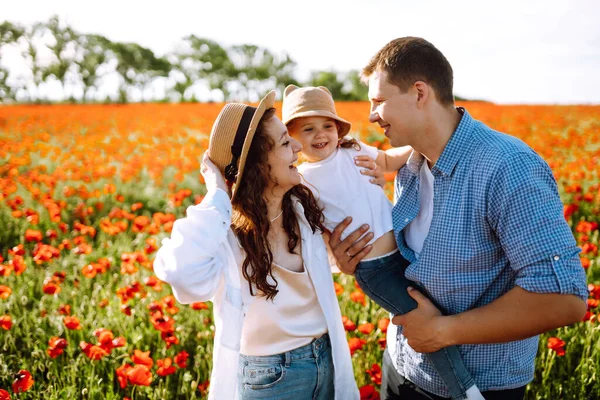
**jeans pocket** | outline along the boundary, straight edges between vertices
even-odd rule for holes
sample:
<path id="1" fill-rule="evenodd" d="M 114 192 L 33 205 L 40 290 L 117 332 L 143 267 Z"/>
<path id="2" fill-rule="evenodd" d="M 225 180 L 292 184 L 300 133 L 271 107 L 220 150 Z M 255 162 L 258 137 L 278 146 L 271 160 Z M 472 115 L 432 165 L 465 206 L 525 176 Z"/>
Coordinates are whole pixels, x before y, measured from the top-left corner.
<path id="1" fill-rule="evenodd" d="M 261 390 L 271 388 L 283 380 L 285 376 L 285 370 L 281 364 L 262 364 L 248 363 L 244 366 L 243 373 L 243 377 L 244 389 Z"/>

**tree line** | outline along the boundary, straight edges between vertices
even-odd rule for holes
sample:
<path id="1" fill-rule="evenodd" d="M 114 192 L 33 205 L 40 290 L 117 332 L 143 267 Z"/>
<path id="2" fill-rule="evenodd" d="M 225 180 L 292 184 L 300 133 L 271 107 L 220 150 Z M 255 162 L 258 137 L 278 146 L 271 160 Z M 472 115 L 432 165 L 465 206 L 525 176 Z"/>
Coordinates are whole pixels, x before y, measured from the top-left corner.
<path id="1" fill-rule="evenodd" d="M 264 47 L 250 44 L 223 46 L 213 40 L 190 35 L 183 38 L 168 53 L 159 56 L 150 49 L 138 44 L 113 41 L 101 35 L 81 33 L 61 21 L 57 15 L 47 21 L 25 26 L 7 21 L 0 24 L 0 103 L 48 103 L 53 101 L 85 103 L 94 102 L 122 102 L 143 101 L 198 102 L 197 92 L 201 90 L 206 101 L 255 101 L 271 90 L 278 89 L 280 94 L 288 84 L 320 86 L 327 86 L 336 100 L 367 100 L 367 88 L 360 82 L 357 71 L 340 72 L 332 71 L 312 71 L 308 80 L 300 83 L 295 77 L 297 64 L 288 53 L 277 54 Z M 19 64 L 19 68 L 9 68 L 1 62 L 9 53 Z M 53 100 L 47 93 L 50 86 L 63 95 Z M 113 93 L 104 93 L 109 81 L 116 87 Z"/>

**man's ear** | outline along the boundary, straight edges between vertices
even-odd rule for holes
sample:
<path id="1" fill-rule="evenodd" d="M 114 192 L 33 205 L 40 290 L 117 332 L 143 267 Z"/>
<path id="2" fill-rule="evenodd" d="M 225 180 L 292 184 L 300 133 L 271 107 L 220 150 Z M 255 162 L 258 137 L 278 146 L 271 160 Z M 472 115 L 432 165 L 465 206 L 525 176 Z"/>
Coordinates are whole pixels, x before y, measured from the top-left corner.
<path id="1" fill-rule="evenodd" d="M 416 81 L 413 86 L 413 87 L 416 92 L 416 96 L 417 106 L 420 110 L 422 108 L 428 100 L 431 94 L 432 94 L 430 86 L 426 83 L 422 81 Z"/>

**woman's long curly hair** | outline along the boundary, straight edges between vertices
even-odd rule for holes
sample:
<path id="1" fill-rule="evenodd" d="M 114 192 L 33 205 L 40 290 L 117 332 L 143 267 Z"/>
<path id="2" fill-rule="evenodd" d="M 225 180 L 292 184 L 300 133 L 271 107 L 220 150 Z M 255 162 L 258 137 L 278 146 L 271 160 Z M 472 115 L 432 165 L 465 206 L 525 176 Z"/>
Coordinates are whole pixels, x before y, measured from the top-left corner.
<path id="1" fill-rule="evenodd" d="M 232 228 L 246 254 L 242 267 L 242 272 L 250 287 L 250 293 L 254 295 L 253 285 L 268 299 L 273 299 L 278 292 L 276 279 L 272 275 L 273 254 L 269 245 L 268 236 L 271 224 L 268 217 L 267 204 L 264 194 L 270 183 L 274 182 L 270 175 L 271 168 L 268 162 L 268 154 L 275 147 L 275 143 L 265 130 L 265 125 L 275 114 L 275 108 L 270 108 L 265 113 L 259 123 L 249 150 L 243 174 L 243 178 L 236 190 L 236 195 L 232 203 L 233 212 L 232 219 Z M 322 211 L 311 191 L 305 185 L 297 184 L 284 195 L 282 203 L 283 213 L 282 217 L 284 229 L 288 237 L 288 250 L 294 254 L 300 238 L 297 231 L 298 221 L 294 205 L 295 201 L 300 201 L 304 209 L 304 214 L 314 234 L 317 230 L 322 233 L 325 229 L 323 224 L 324 218 Z M 269 275 L 276 284 L 270 284 L 267 279 Z"/>

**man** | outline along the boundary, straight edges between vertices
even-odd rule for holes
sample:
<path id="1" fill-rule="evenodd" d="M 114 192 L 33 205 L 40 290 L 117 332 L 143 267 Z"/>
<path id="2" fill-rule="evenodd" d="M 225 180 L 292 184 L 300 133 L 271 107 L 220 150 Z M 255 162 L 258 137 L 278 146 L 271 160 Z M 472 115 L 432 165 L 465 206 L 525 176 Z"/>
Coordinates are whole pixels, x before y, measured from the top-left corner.
<path id="1" fill-rule="evenodd" d="M 411 312 L 391 319 L 399 328 L 388 330 L 388 345 L 383 362 L 382 399 L 435 399 L 448 397 L 447 389 L 423 353 L 432 352 L 451 345 L 459 345 L 466 365 L 485 399 L 523 399 L 526 384 L 532 381 L 539 333 L 580 321 L 585 313 L 587 293 L 585 274 L 578 257 L 579 250 L 563 215 L 555 180 L 549 167 L 532 149 L 516 138 L 493 130 L 472 118 L 466 110 L 454 106 L 452 68 L 442 53 L 422 38 L 406 37 L 391 41 L 376 54 L 362 72 L 362 78 L 368 82 L 371 107 L 369 121 L 379 124 L 394 147 L 410 145 L 414 150 L 406 166 L 399 171 L 395 183 L 396 203 L 392 212 L 397 243 L 402 255 L 411 262 L 405 275 L 443 308 L 445 316 L 419 290 L 408 290 L 419 306 Z M 340 240 L 346 221 L 333 231 L 329 242 L 341 272 L 352 274 L 357 264 L 370 250 L 365 227 Z"/>

